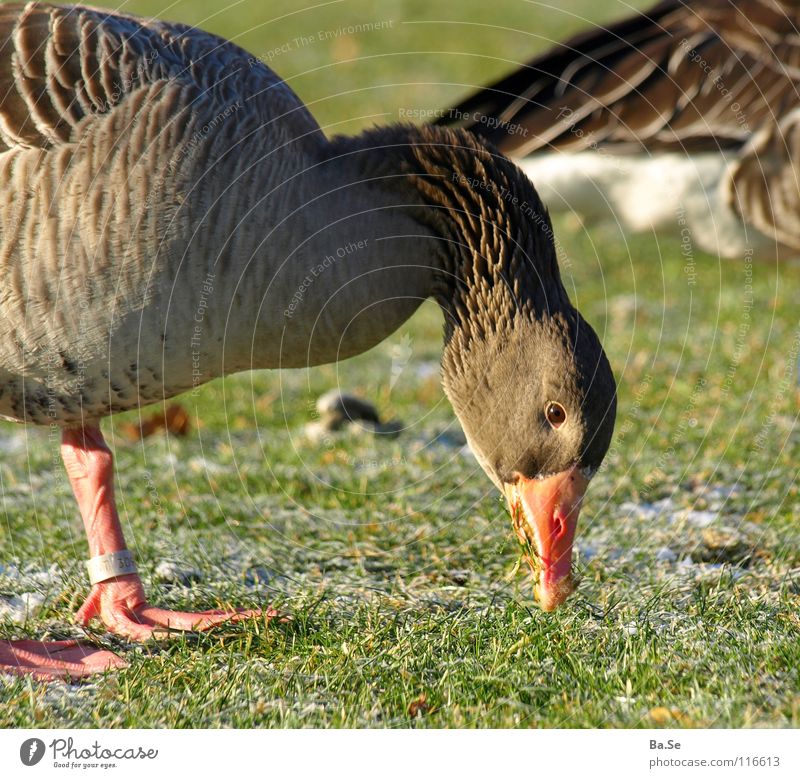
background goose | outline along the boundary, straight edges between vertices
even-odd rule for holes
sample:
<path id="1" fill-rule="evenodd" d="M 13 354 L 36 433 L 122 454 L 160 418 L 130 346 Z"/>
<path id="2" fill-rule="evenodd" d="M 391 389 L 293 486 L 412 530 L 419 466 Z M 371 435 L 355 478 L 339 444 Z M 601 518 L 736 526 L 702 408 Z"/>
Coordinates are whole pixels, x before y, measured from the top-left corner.
<path id="1" fill-rule="evenodd" d="M 603 28 L 593 29 L 555 47 L 451 109 L 440 123 L 467 127 L 521 162 L 551 209 L 574 210 L 586 218 L 616 217 L 626 231 L 690 232 L 694 242 L 705 250 L 738 258 L 749 248 L 764 256 L 800 251 L 800 188 L 796 161 L 800 155 L 800 10 L 796 3 L 777 0 L 702 0 L 690 3 L 667 0 L 646 11 Z"/>
<path id="2" fill-rule="evenodd" d="M 140 641 L 162 628 L 201 629 L 245 613 L 174 613 L 150 606 L 126 547 L 114 500 L 111 454 L 99 429 L 103 416 L 171 396 L 221 375 L 250 368 L 296 367 L 339 360 L 368 349 L 394 331 L 428 296 L 437 299 L 445 315 L 444 386 L 482 467 L 508 497 L 516 529 L 540 575 L 537 593 L 544 609 L 556 607 L 570 592 L 570 554 L 577 516 L 586 485 L 608 449 L 615 416 L 615 383 L 597 337 L 570 303 L 559 275 L 549 220 L 533 187 L 515 166 L 463 131 L 395 126 L 329 141 L 292 91 L 265 65 L 224 40 L 187 27 L 84 8 L 31 3 L 0 8 L 0 181 L 0 271 L 0 414 L 11 420 L 63 427 L 62 455 L 86 527 L 95 582 L 77 620 L 99 617 L 111 632 Z M 73 644 L 1 641 L 0 666 L 45 677 L 82 674 L 120 664 L 115 656 Z"/>

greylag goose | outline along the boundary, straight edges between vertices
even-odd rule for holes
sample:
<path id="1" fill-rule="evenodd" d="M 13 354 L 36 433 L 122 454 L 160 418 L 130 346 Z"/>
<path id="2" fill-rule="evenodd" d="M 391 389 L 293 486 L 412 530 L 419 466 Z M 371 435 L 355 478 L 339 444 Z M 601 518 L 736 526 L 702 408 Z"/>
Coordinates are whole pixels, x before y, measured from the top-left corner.
<path id="1" fill-rule="evenodd" d="M 797 165 L 800 153 L 800 5 L 780 0 L 700 0 L 691 3 L 668 0 L 605 28 L 592 29 L 557 46 L 446 112 L 438 123 L 469 128 L 521 163 L 551 210 L 574 210 L 588 220 L 615 217 L 626 231 L 676 232 L 702 249 L 728 257 L 742 257 L 746 251 L 764 256 L 797 254 L 800 249 L 800 189 Z"/>
<path id="2" fill-rule="evenodd" d="M 99 428 L 102 417 L 181 393 L 216 377 L 247 369 L 297 367 L 337 361 L 367 350 L 392 333 L 430 296 L 439 302 L 445 316 L 443 384 L 481 466 L 507 497 L 517 533 L 539 575 L 536 592 L 544 610 L 555 608 L 569 593 L 571 548 L 581 500 L 610 443 L 615 415 L 615 382 L 597 336 L 570 303 L 560 277 L 549 219 L 532 185 L 517 167 L 465 131 L 397 125 L 329 140 L 290 88 L 260 61 L 227 41 L 186 26 L 83 7 L 28 3 L 0 7 L 0 242 L 0 415 L 12 421 L 62 427 L 62 455 L 88 535 L 91 592 L 76 616 L 82 625 L 97 617 L 113 633 L 140 642 L 165 629 L 204 629 L 254 612 L 174 613 L 149 605 L 123 535 L 114 500 L 112 456 Z M 117 656 L 80 644 L 1 641 L 0 666 L 44 677 L 79 675 L 120 665 Z"/>

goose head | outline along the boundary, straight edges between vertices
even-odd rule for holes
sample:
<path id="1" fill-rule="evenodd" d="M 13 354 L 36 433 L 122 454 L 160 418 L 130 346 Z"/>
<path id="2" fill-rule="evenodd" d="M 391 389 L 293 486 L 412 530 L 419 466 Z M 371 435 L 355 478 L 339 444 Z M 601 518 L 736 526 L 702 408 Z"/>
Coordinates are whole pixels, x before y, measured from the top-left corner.
<path id="1" fill-rule="evenodd" d="M 611 440 L 615 416 L 615 385 L 612 373 L 595 332 L 575 310 L 561 306 L 537 316 L 519 313 L 503 332 L 490 332 L 463 350 L 450 341 L 445 350 L 444 385 L 474 454 L 485 472 L 505 495 L 514 528 L 536 580 L 535 593 L 541 607 L 549 612 L 562 603 L 573 590 L 571 568 L 572 548 L 580 509 L 589 482 L 600 466 Z"/>
<path id="2" fill-rule="evenodd" d="M 571 557 L 579 511 L 590 479 L 597 472 L 610 445 L 616 414 L 616 386 L 612 371 L 596 333 L 571 303 L 561 280 L 550 218 L 531 181 L 498 151 L 458 132 L 428 153 L 427 167 L 436 181 L 418 184 L 437 207 L 437 218 L 451 223 L 456 229 L 439 228 L 448 238 L 451 259 L 438 297 L 445 314 L 446 326 L 442 365 L 443 385 L 479 464 L 506 497 L 514 526 L 536 580 L 535 593 L 543 610 L 553 610 L 572 592 Z"/>
<path id="3" fill-rule="evenodd" d="M 442 361 L 443 386 L 479 463 L 507 499 L 515 530 L 537 580 L 535 592 L 543 610 L 554 610 L 572 592 L 571 557 L 579 511 L 589 482 L 603 460 L 611 441 L 616 413 L 616 388 L 613 374 L 596 334 L 571 303 L 560 277 L 552 226 L 547 212 L 530 180 L 507 158 L 466 131 L 402 126 L 374 130 L 340 143 L 335 150 L 369 149 L 369 173 L 390 186 L 399 186 L 405 203 L 409 182 L 414 193 L 416 219 L 434 238 L 436 259 L 432 291 L 445 315 L 445 342 Z M 407 257 L 408 273 L 423 260 Z M 430 242 L 414 244 L 421 251 L 430 251 Z"/>

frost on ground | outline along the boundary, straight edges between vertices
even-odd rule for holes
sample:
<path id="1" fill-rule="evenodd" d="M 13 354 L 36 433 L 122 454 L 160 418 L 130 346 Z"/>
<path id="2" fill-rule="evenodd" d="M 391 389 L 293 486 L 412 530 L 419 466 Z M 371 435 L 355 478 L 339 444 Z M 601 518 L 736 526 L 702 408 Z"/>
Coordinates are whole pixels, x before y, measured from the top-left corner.
<path id="1" fill-rule="evenodd" d="M 37 616 L 45 600 L 45 596 L 37 592 L 24 592 L 18 596 L 12 595 L 0 596 L 0 622 L 4 621 L 16 624 L 23 624 L 28 620 Z"/>

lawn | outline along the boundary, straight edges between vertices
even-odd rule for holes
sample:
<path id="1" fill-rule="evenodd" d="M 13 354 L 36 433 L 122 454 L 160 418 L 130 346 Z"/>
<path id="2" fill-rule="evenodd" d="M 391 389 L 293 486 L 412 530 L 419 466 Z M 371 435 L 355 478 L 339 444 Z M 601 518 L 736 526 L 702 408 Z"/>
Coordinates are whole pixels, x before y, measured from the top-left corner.
<path id="1" fill-rule="evenodd" d="M 600 333 L 619 382 L 620 410 L 612 450 L 588 493 L 576 544 L 580 588 L 562 609 L 550 615 L 538 611 L 503 502 L 468 451 L 438 381 L 442 318 L 432 303 L 376 349 L 353 360 L 316 369 L 232 376 L 182 399 L 194 427 L 188 438 L 155 436 L 134 444 L 123 433 L 133 416 L 113 417 L 104 428 L 116 451 L 119 502 L 128 537 L 154 602 L 175 607 L 275 605 L 293 618 L 288 623 L 253 621 L 171 641 L 136 647 L 90 628 L 88 636 L 126 656 L 128 669 L 80 686 L 0 678 L 0 727 L 652 727 L 800 726 L 800 568 L 797 463 L 800 459 L 797 382 L 799 265 L 717 260 L 671 240 L 626 239 L 611 226 L 587 230 L 571 217 L 555 223 L 565 279 L 574 301 Z M 555 38 L 626 12 L 624 4 L 607 0 L 561 4 L 426 0 L 382 3 L 184 2 L 130 2 L 129 9 L 191 22 L 236 39 L 284 75 L 329 131 L 346 131 L 447 105 L 469 89 L 508 70 Z M 58 441 L 45 430 L 4 425 L 0 434 L 0 637 L 81 636 L 70 619 L 88 590 L 83 567 L 85 539 L 58 457 Z M 333 386 L 362 395 L 404 426 L 398 438 L 352 429 L 318 440 L 307 435 L 317 397 Z M 382 28 L 325 36 L 319 33 L 379 22 Z M 19 617 L 22 602 L 32 606 L 28 619 Z"/>

